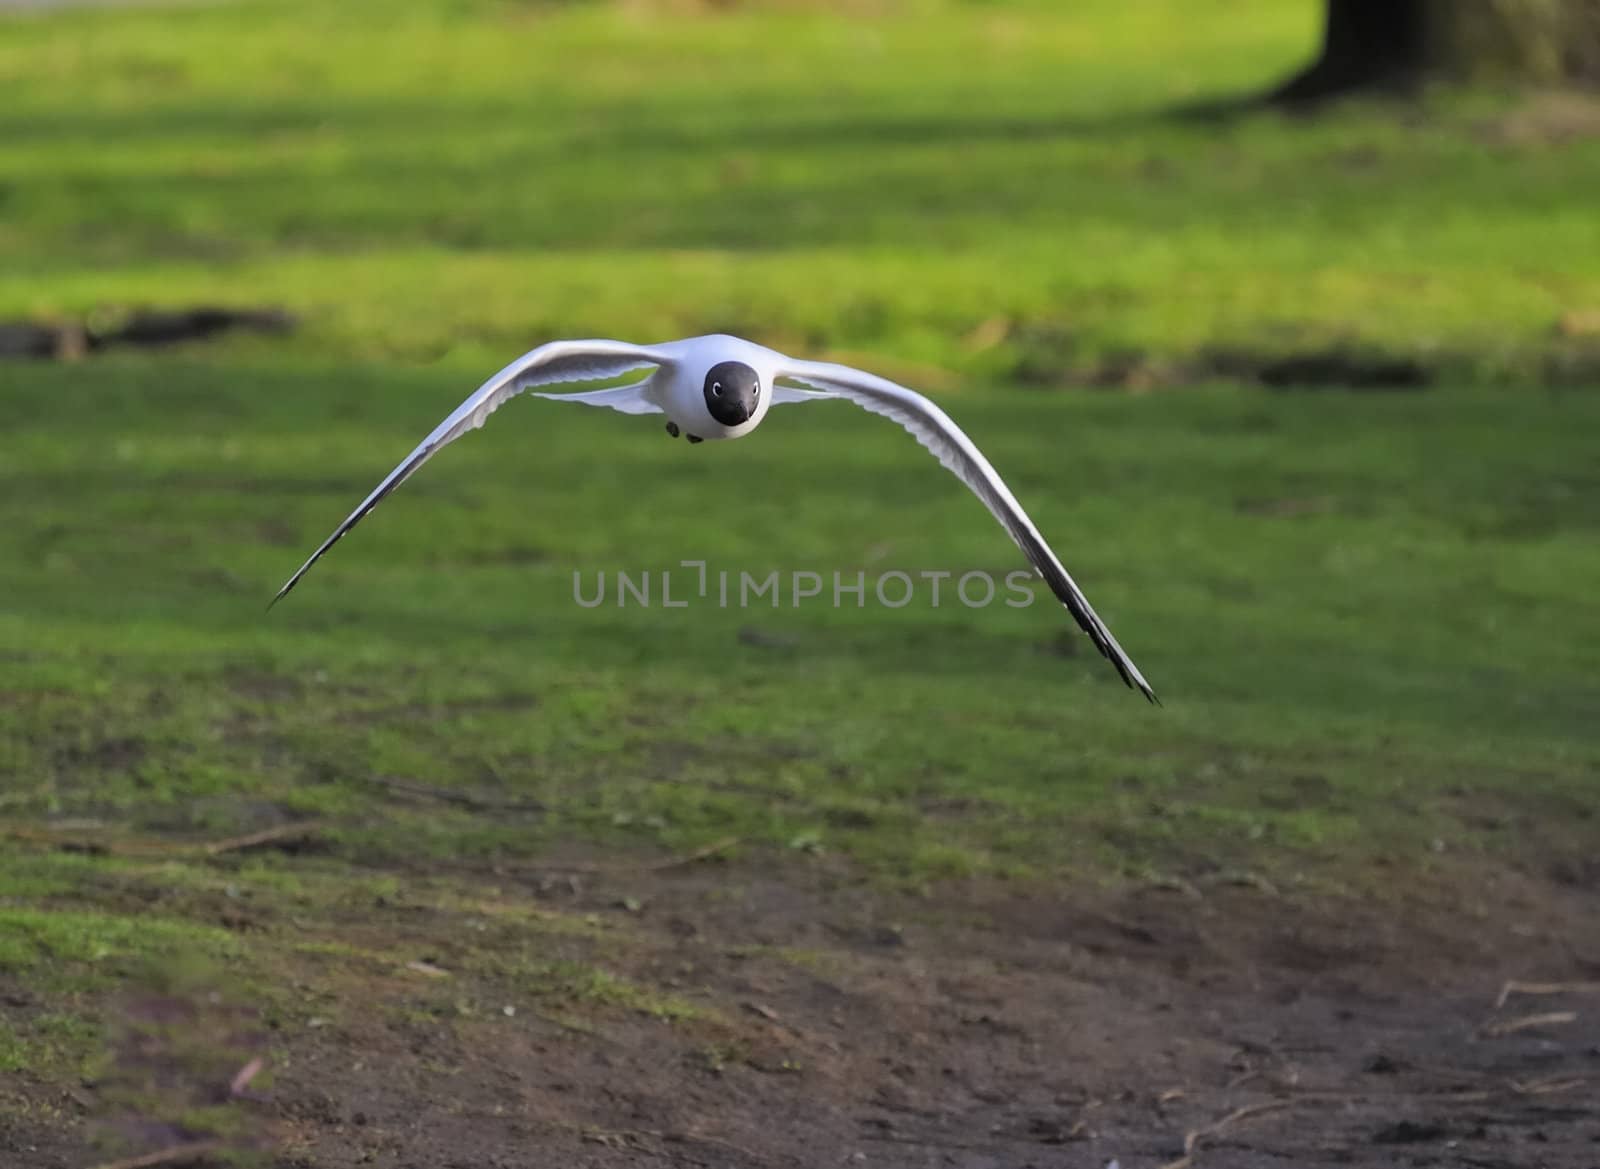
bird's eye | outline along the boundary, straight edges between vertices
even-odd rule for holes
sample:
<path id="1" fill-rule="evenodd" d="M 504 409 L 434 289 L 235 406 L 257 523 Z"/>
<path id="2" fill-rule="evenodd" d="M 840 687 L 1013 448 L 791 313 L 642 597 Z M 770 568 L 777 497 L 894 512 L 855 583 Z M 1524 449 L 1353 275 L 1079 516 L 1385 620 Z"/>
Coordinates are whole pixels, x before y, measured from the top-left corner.
<path id="1" fill-rule="evenodd" d="M 723 390 L 721 382 L 717 382 L 713 383 L 712 390 L 713 395 L 718 397 L 722 396 Z"/>

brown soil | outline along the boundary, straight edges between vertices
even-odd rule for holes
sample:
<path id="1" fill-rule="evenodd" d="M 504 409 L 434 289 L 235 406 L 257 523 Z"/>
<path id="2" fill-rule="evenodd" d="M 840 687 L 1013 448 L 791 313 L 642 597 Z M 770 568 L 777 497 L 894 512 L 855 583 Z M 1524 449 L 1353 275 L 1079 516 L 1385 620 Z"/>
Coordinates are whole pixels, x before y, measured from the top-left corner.
<path id="1" fill-rule="evenodd" d="M 396 995 L 461 994 L 429 968 L 367 989 L 328 1025 L 278 1033 L 261 1090 L 246 1088 L 236 1104 L 258 1118 L 267 1163 L 280 1169 L 691 1166 L 1028 1167 L 1195 1164 L 1240 1169 L 1307 1165 L 1600 1166 L 1600 914 L 1591 889 L 1550 884 L 1486 864 L 1407 881 L 1387 903 L 1231 886 L 1040 891 L 965 884 L 919 898 L 890 895 L 826 864 L 710 861 L 666 871 L 498 875 L 488 896 L 630 923 L 625 947 L 574 938 L 572 951 L 644 986 L 704 1006 L 704 1016 L 668 1021 L 625 1005 L 572 1019 L 527 1006 L 508 1017 L 491 997 L 460 1016 L 386 1010 Z M 50 1124 L 0 1116 L 0 1164 L 54 1169 L 94 1164 L 86 1121 Z M 447 969 L 461 919 L 400 904 L 351 911 L 352 945 L 369 931 L 413 941 L 419 958 Z M 95 1111 L 99 1084 L 58 1099 L 63 1117 Z M 176 1130 L 143 1134 L 143 1149 L 188 1139 Z M 1570 986 L 1524 988 L 1499 999 L 1511 979 Z"/>

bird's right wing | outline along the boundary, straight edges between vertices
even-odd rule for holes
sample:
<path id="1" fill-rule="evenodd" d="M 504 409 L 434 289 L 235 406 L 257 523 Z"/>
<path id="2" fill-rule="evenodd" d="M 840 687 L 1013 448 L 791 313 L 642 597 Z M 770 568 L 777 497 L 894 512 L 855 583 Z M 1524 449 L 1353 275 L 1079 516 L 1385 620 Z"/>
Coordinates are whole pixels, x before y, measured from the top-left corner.
<path id="1" fill-rule="evenodd" d="M 492 376 L 452 412 L 411 454 L 407 456 L 337 528 L 281 588 L 270 604 L 275 604 L 293 588 L 317 560 L 365 516 L 442 447 L 481 425 L 506 400 L 531 387 L 615 378 L 646 367 L 665 367 L 673 361 L 664 351 L 611 340 L 574 340 L 552 342 L 526 353 Z M 573 396 L 632 414 L 648 406 L 638 386 Z M 600 395 L 610 395 L 612 400 L 598 400 Z"/>
<path id="2" fill-rule="evenodd" d="M 1154 691 L 1078 587 L 997 472 L 973 442 L 942 409 L 922 395 L 878 376 L 838 364 L 790 360 L 778 375 L 822 392 L 819 396 L 843 396 L 864 409 L 896 421 L 969 487 L 1006 529 L 1044 581 L 1126 683 L 1156 703 Z"/>

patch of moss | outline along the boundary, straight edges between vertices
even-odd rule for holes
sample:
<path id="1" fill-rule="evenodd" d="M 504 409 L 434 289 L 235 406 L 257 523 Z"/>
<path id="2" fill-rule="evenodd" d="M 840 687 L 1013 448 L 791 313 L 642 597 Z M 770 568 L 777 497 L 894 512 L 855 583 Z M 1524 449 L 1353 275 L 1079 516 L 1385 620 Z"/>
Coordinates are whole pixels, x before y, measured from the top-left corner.
<path id="1" fill-rule="evenodd" d="M 561 961 L 532 966 L 525 971 L 523 986 L 537 997 L 568 1001 L 572 1003 L 634 1011 L 668 1022 L 680 1022 L 712 1018 L 717 1013 L 712 1009 L 692 1002 L 677 995 L 653 989 L 598 967 L 574 962 Z"/>

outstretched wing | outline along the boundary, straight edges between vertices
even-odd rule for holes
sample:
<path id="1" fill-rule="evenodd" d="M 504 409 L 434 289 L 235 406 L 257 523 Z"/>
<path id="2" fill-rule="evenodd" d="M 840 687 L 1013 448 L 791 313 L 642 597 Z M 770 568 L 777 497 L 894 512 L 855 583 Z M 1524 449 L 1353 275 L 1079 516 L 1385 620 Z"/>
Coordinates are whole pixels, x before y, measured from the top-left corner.
<path id="1" fill-rule="evenodd" d="M 913 391 L 882 378 L 843 365 L 790 360 L 779 376 L 849 399 L 866 410 L 896 420 L 972 490 L 1011 535 L 1024 554 L 1103 655 L 1114 665 L 1125 682 L 1156 702 L 1152 688 L 1100 618 L 988 460 L 962 430 L 933 402 Z"/>
<path id="2" fill-rule="evenodd" d="M 284 597 L 320 557 L 442 447 L 481 425 L 502 403 L 530 387 L 614 378 L 645 367 L 670 365 L 670 357 L 658 350 L 610 340 L 574 340 L 551 342 L 519 357 L 482 384 L 382 481 L 285 583 L 268 607 Z M 574 396 L 632 414 L 648 406 L 638 386 Z M 611 400 L 597 400 L 598 395 L 611 395 Z"/>
<path id="3" fill-rule="evenodd" d="M 587 391 L 548 393 L 534 390 L 528 391 L 534 396 L 553 401 L 570 402 L 606 408 L 628 415 L 660 414 L 665 412 L 646 390 L 650 382 L 649 378 L 620 387 Z"/>
<path id="4" fill-rule="evenodd" d="M 839 395 L 814 389 L 802 389 L 788 386 L 772 385 L 770 393 L 772 405 L 790 404 L 817 401 L 839 400 Z"/>

